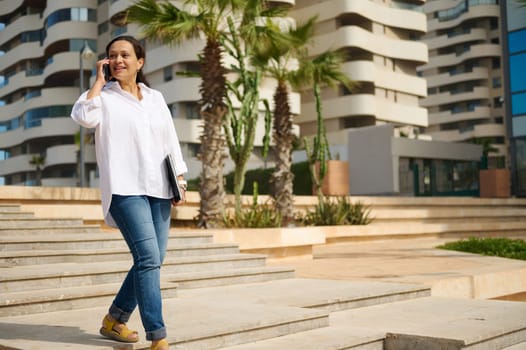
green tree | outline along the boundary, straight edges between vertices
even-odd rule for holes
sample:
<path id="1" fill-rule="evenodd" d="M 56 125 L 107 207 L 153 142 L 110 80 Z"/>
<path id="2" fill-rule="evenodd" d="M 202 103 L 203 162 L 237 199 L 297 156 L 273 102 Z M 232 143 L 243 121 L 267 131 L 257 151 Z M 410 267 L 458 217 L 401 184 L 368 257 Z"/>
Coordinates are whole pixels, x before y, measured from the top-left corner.
<path id="1" fill-rule="evenodd" d="M 239 26 L 234 26 L 234 17 L 228 17 L 229 30 L 223 37 L 223 43 L 229 56 L 233 58 L 235 63 L 230 66 L 230 70 L 238 77 L 232 82 L 227 81 L 228 92 L 227 99 L 228 111 L 225 126 L 225 131 L 230 155 L 236 166 L 234 172 L 235 216 L 241 215 L 241 196 L 245 181 L 246 165 L 253 150 L 258 118 L 260 113 L 260 103 L 264 104 L 265 114 L 265 132 L 263 142 L 263 157 L 268 153 L 271 118 L 268 101 L 260 99 L 259 89 L 264 67 L 259 65 L 253 65 L 254 57 L 258 52 L 287 41 L 287 37 L 273 21 L 287 13 L 285 9 L 278 7 L 268 7 L 266 1 L 256 0 L 247 1 Z M 240 108 L 236 107 L 236 102 L 241 103 Z"/>
<path id="2" fill-rule="evenodd" d="M 282 225 L 288 225 L 293 219 L 293 174 L 291 170 L 292 161 L 291 157 L 294 140 L 292 116 L 290 106 L 290 91 L 289 84 L 297 62 L 297 56 L 304 50 L 305 46 L 312 37 L 315 18 L 311 18 L 306 23 L 288 31 L 282 40 L 273 40 L 269 45 L 257 48 L 253 61 L 255 66 L 264 68 L 266 74 L 275 79 L 277 84 L 274 94 L 273 129 L 274 151 L 276 158 L 276 164 L 275 169 L 271 176 L 271 182 L 273 186 L 272 195 L 277 210 L 282 218 Z"/>
<path id="3" fill-rule="evenodd" d="M 221 44 L 221 36 L 225 28 L 225 18 L 231 14 L 239 11 L 245 4 L 245 0 L 186 0 L 180 9 L 169 1 L 158 2 L 154 0 L 140 0 L 128 9 L 127 20 L 140 24 L 146 37 L 159 40 L 166 44 L 179 43 L 186 39 L 197 38 L 201 35 L 205 35 L 205 44 L 200 57 L 201 92 L 200 109 L 204 123 L 203 132 L 200 137 L 201 147 L 199 157 L 202 164 L 201 178 L 199 192 L 201 196 L 198 224 L 202 227 L 214 227 L 222 220 L 224 209 L 224 199 L 225 195 L 223 177 L 226 141 L 222 131 L 224 117 L 227 112 L 227 108 L 225 104 L 226 88 L 226 70 L 221 62 L 224 50 Z"/>
<path id="4" fill-rule="evenodd" d="M 307 55 L 303 56 L 300 64 L 300 68 L 296 73 L 293 80 L 296 87 L 310 88 L 312 87 L 315 99 L 317 119 L 317 133 L 312 139 L 304 138 L 305 147 L 307 155 L 312 182 L 315 187 L 318 198 L 321 202 L 323 198 L 322 187 L 323 179 L 326 173 L 326 161 L 332 158 L 330 152 L 330 148 L 327 138 L 322 109 L 321 88 L 326 86 L 333 88 L 341 84 L 350 89 L 353 85 L 349 77 L 341 70 L 341 66 L 345 58 L 341 52 L 328 50 L 313 58 L 308 57 Z"/>

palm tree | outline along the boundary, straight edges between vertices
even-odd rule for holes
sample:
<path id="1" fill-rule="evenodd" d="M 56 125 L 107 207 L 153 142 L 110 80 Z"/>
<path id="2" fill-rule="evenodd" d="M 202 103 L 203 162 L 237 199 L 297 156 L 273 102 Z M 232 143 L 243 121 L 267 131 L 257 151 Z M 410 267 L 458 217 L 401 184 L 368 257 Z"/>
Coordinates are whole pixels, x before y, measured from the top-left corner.
<path id="1" fill-rule="evenodd" d="M 321 96 L 321 88 L 325 86 L 331 87 L 335 87 L 341 84 L 350 89 L 353 85 L 349 77 L 341 71 L 341 66 L 345 58 L 343 54 L 337 51 L 331 51 L 330 50 L 322 53 L 313 59 L 306 56 L 302 57 L 300 68 L 296 73 L 293 78 L 294 85 L 299 88 L 308 88 L 312 87 L 315 98 L 318 128 L 316 136 L 313 139 L 312 146 L 306 138 L 305 143 L 311 176 L 314 185 L 319 199 L 324 198 L 321 190 L 323 179 L 326 173 L 326 160 L 331 159 L 330 148 L 327 140 L 325 127 L 323 118 Z"/>
<path id="2" fill-rule="evenodd" d="M 42 169 L 45 164 L 45 159 L 46 159 L 45 155 L 35 154 L 35 156 L 34 154 L 29 162 L 31 165 L 35 166 L 36 174 L 36 186 L 41 186 L 42 184 Z"/>
<path id="3" fill-rule="evenodd" d="M 168 1 L 158 2 L 154 0 L 140 0 L 128 9 L 127 20 L 141 25 L 146 37 L 156 39 L 167 44 L 179 43 L 186 39 L 196 38 L 203 34 L 207 39 L 200 58 L 200 74 L 202 79 L 200 87 L 201 98 L 200 103 L 201 114 L 204 122 L 202 134 L 200 138 L 201 146 L 199 157 L 202 163 L 201 182 L 199 190 L 200 195 L 199 226 L 204 227 L 212 227 L 218 224 L 223 215 L 225 191 L 224 192 L 223 172 L 225 153 L 225 138 L 222 132 L 223 120 L 227 110 L 224 101 L 226 93 L 226 70 L 222 65 L 223 48 L 221 44 L 221 37 L 226 25 L 225 19 L 230 15 L 237 12 L 245 4 L 245 0 L 189 0 L 184 2 L 184 6 L 180 9 Z"/>
<path id="4" fill-rule="evenodd" d="M 264 68 L 267 74 L 276 80 L 277 84 L 274 94 L 273 130 L 274 150 L 276 157 L 275 169 L 271 176 L 273 187 L 272 195 L 277 210 L 282 218 L 282 225 L 287 226 L 293 219 L 293 174 L 291 170 L 291 154 L 295 137 L 292 129 L 293 125 L 289 99 L 289 82 L 293 73 L 293 64 L 297 56 L 304 48 L 307 43 L 312 37 L 315 18 L 311 18 L 304 24 L 290 31 L 284 40 L 275 40 L 265 47 L 259 47 L 253 60 L 255 65 Z"/>

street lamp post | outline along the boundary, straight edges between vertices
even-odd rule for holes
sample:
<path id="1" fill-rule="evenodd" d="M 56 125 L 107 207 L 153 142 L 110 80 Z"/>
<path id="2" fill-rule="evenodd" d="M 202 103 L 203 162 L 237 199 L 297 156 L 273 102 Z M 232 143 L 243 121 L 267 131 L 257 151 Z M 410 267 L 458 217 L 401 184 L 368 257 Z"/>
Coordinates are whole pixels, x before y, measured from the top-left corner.
<path id="1" fill-rule="evenodd" d="M 80 78 L 80 82 L 79 86 L 80 94 L 84 93 L 84 82 L 83 61 L 87 60 L 91 61 L 95 55 L 95 54 L 91 49 L 86 39 L 82 48 L 79 54 Z M 85 156 L 84 133 L 84 127 L 80 126 L 80 134 L 79 157 L 79 186 L 84 188 L 85 184 Z"/>

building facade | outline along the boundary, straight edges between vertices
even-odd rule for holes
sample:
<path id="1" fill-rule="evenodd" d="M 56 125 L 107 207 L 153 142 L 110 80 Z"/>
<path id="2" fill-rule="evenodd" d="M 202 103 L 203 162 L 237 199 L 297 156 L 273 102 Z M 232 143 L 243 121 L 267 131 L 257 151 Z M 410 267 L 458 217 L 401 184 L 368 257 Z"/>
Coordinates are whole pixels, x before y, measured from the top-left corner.
<path id="1" fill-rule="evenodd" d="M 429 126 L 426 131 L 434 140 L 442 141 L 487 143 L 492 145 L 496 152 L 489 153 L 491 166 L 503 165 L 507 153 L 506 130 L 504 117 L 501 57 L 500 8 L 497 0 L 429 0 L 422 6 L 427 18 L 427 33 L 422 37 L 429 50 L 429 62 L 418 68 L 420 75 L 426 79 L 428 91 L 427 97 L 421 100 L 421 106 L 428 108 L 429 114 Z"/>
<path id="2" fill-rule="evenodd" d="M 520 4 L 517 0 L 509 0 L 501 2 L 501 7 L 503 15 L 503 56 L 505 99 L 507 127 L 510 147 L 510 158 L 512 186 L 512 193 L 522 197 L 526 196 L 526 68 L 526 10 L 525 3 Z"/>
<path id="3" fill-rule="evenodd" d="M 120 26 L 118 16 L 134 1 L 128 0 L 12 0 L 1 2 L 0 21 L 4 26 L 0 33 L 0 86 L 0 177 L 5 185 L 35 184 L 39 173 L 30 160 L 36 155 L 46 158 L 42 170 L 42 185 L 47 186 L 74 186 L 78 185 L 78 126 L 69 119 L 70 109 L 82 90 L 88 89 L 88 80 L 92 79 L 94 62 L 81 61 L 83 69 L 80 73 L 80 52 L 85 42 L 101 59 L 107 42 L 112 38 L 123 33 L 137 35 L 140 30 L 134 25 Z M 345 50 L 348 58 L 342 69 L 360 86 L 354 91 L 325 89 L 323 95 L 327 129 L 331 143 L 343 145 L 347 142 L 346 130 L 368 125 L 393 124 L 397 134 L 418 135 L 420 130 L 428 125 L 426 108 L 419 106 L 419 99 L 426 96 L 426 81 L 417 75 L 417 67 L 428 62 L 427 46 L 417 40 L 426 32 L 426 17 L 418 10 L 425 1 L 363 0 L 296 0 L 277 1 L 292 7 L 291 16 L 298 22 L 318 14 L 313 54 L 329 49 Z M 201 168 L 196 156 L 199 148 L 199 138 L 202 125 L 197 107 L 200 78 L 176 75 L 180 71 L 198 71 L 197 56 L 205 43 L 201 40 L 192 40 L 172 48 L 146 41 L 147 58 L 144 70 L 151 85 L 162 92 L 170 109 L 191 173 L 188 177 L 197 177 Z M 299 94 L 291 94 L 291 108 L 302 135 L 314 134 L 316 126 L 314 102 L 310 92 L 302 94 L 301 113 Z M 90 186 L 96 186 L 96 167 L 94 150 L 88 139 L 85 154 L 86 172 Z M 275 86 L 274 82 L 265 80 L 260 94 L 271 101 Z M 255 167 L 264 163 L 256 148 L 248 166 Z M 263 126 L 256 137 L 257 142 L 262 139 Z M 82 79 L 85 86 L 79 87 Z"/>
<path id="4" fill-rule="evenodd" d="M 316 34 L 311 52 L 313 56 L 327 50 L 340 50 L 346 53 L 346 61 L 341 69 L 358 85 L 351 91 L 344 88 L 336 89 L 327 88 L 322 92 L 324 121 L 331 143 L 347 144 L 347 130 L 359 127 L 386 124 L 395 124 L 395 132 L 409 136 L 417 136 L 421 128 L 427 127 L 428 123 L 427 109 L 419 106 L 419 99 L 426 97 L 426 81 L 417 75 L 417 67 L 428 62 L 427 46 L 417 40 L 426 32 L 426 19 L 424 14 L 420 12 L 420 6 L 425 1 L 363 0 L 297 0 L 292 13 L 297 22 L 301 22 L 313 16 L 317 16 Z M 302 94 L 302 112 L 295 121 L 299 124 L 302 136 L 315 134 L 317 127 L 315 105 L 311 90 Z"/>

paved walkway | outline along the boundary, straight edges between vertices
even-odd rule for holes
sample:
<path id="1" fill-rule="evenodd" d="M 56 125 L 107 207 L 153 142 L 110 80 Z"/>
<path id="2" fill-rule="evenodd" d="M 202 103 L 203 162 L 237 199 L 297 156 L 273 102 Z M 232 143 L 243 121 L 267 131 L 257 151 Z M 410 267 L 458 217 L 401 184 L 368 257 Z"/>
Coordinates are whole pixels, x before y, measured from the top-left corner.
<path id="1" fill-rule="evenodd" d="M 424 284 L 432 287 L 432 296 L 439 296 L 487 299 L 509 295 L 508 300 L 526 300 L 526 261 L 484 256 L 434 248 L 446 240 L 424 239 L 389 240 L 370 242 L 356 242 L 315 247 L 313 259 L 294 259 L 269 261 L 268 265 L 290 266 L 296 268 L 296 277 L 352 280 L 357 279 L 371 279 L 382 281 L 417 284 Z"/>

